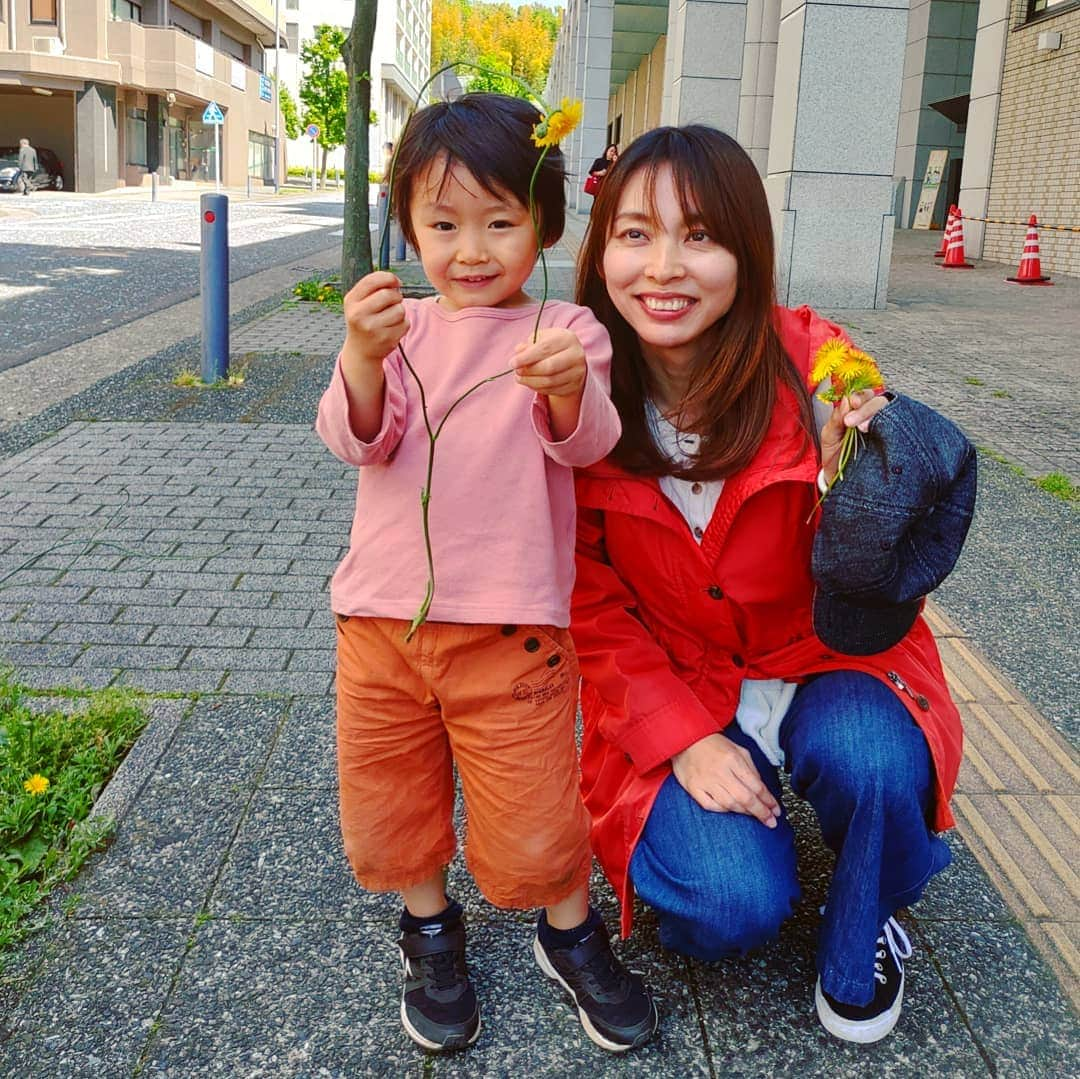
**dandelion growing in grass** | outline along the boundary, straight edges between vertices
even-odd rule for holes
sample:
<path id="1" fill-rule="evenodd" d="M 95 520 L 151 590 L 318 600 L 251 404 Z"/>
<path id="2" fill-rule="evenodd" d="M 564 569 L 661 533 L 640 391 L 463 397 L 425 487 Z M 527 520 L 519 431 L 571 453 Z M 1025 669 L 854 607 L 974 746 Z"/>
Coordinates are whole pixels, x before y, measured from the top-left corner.
<path id="1" fill-rule="evenodd" d="M 817 384 L 829 379 L 829 386 L 817 394 L 820 400 L 835 404 L 855 393 L 870 389 L 877 391 L 883 389 L 883 379 L 880 370 L 872 357 L 837 337 L 832 337 L 822 344 L 815 355 L 810 380 Z M 845 431 L 841 444 L 836 473 L 815 505 L 815 509 L 822 503 L 835 484 L 843 478 L 844 469 L 857 451 L 857 445 L 860 435 L 857 427 L 850 427 Z"/>
<path id="2" fill-rule="evenodd" d="M 23 782 L 24 790 L 32 796 L 37 796 L 43 794 L 48 790 L 50 783 L 48 778 L 40 774 L 35 773 Z"/>

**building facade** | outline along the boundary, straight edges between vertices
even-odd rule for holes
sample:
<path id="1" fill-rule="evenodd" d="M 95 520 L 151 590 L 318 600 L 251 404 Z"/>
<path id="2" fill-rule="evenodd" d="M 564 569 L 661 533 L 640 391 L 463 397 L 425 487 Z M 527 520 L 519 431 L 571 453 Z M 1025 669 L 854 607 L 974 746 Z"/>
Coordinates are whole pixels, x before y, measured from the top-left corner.
<path id="1" fill-rule="evenodd" d="M 431 0 L 379 0 L 371 64 L 371 101 L 375 119 L 369 130 L 369 160 L 374 171 L 383 171 L 387 165 L 384 150 L 387 143 L 395 141 L 420 90 L 430 73 L 431 37 Z M 286 44 L 279 59 L 281 81 L 299 104 L 299 91 L 304 72 L 300 51 L 304 42 L 313 38 L 318 25 L 332 25 L 348 32 L 353 18 L 354 0 L 279 0 Z M 311 166 L 313 157 L 311 140 L 303 136 L 288 142 L 288 162 L 290 166 Z M 343 147 L 328 155 L 328 165 L 337 166 L 344 162 Z"/>
<path id="2" fill-rule="evenodd" d="M 0 145 L 12 145 L 25 136 L 35 145 L 51 149 L 63 163 L 65 186 L 88 192 L 149 183 L 149 173 L 156 172 L 161 180 L 214 182 L 219 168 L 222 184 L 241 187 L 251 174 L 255 183 L 272 183 L 274 122 L 272 87 L 265 71 L 265 49 L 273 43 L 272 0 L 0 0 Z M 209 102 L 216 102 L 223 116 L 219 163 L 213 126 L 202 121 Z"/>
<path id="3" fill-rule="evenodd" d="M 854 307 L 884 307 L 893 228 L 913 225 L 931 150 L 946 150 L 948 158 L 931 219 L 939 227 L 952 201 L 974 218 L 1025 220 L 1032 211 L 1051 224 L 1080 225 L 1080 0 L 912 0 L 847 0 L 842 4 L 814 0 L 570 0 L 549 77 L 547 97 L 575 96 L 584 100 L 584 120 L 566 147 L 576 182 L 573 203 L 584 213 L 592 200 L 579 187 L 589 163 L 609 140 L 624 143 L 657 123 L 707 122 L 734 135 L 758 165 L 769 195 L 778 250 L 778 287 L 782 302 Z M 971 222 L 968 254 L 1016 262 L 1023 245 L 1022 226 L 986 224 Z M 1046 232 L 1041 236 L 1044 269 L 1080 273 L 1080 233 Z"/>

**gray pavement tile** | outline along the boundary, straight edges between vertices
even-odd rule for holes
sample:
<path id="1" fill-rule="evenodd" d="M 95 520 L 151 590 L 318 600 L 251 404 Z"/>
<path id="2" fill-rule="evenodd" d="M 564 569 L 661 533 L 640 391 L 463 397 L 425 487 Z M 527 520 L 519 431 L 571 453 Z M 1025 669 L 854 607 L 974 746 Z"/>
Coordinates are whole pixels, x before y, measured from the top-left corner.
<path id="1" fill-rule="evenodd" d="M 114 667 L 124 669 L 149 670 L 172 670 L 178 667 L 187 649 L 177 646 L 121 646 L 91 645 L 83 650 L 78 659 L 78 667 Z"/>
<path id="2" fill-rule="evenodd" d="M 89 591 L 88 598 L 96 604 L 143 604 L 152 603 L 156 605 L 170 606 L 183 602 L 183 593 L 176 589 L 163 590 L 153 589 L 130 589 L 106 587 L 100 587 Z M 50 590 L 49 598 L 53 598 Z"/>
<path id="3" fill-rule="evenodd" d="M 80 621 L 64 622 L 56 626 L 46 639 L 51 643 L 138 645 L 144 643 L 151 631 L 151 627 L 144 625 L 89 622 Z M 168 643 L 153 641 L 148 643 Z"/>
<path id="4" fill-rule="evenodd" d="M 393 896 L 363 891 L 354 880 L 342 847 L 336 789 L 310 790 L 262 787 L 257 791 L 231 847 L 208 907 L 212 915 L 283 920 L 359 920 L 367 916 L 396 920 L 399 900 Z"/>
<path id="5" fill-rule="evenodd" d="M 313 595 L 319 595 L 329 587 L 329 574 L 311 575 L 300 573 L 292 573 L 280 576 L 258 572 L 244 573 L 237 583 L 236 588 L 243 591 L 290 592 L 304 592 Z M 299 559 L 300 565 L 303 569 L 303 560 Z"/>
<path id="6" fill-rule="evenodd" d="M 249 627 L 237 626 L 185 625 L 165 624 L 154 628 L 144 627 L 150 635 L 146 643 L 153 645 L 183 645 L 200 648 L 241 648 L 249 639 L 254 631 Z"/>
<path id="7" fill-rule="evenodd" d="M 291 696 L 296 695 L 322 697 L 331 691 L 333 684 L 333 675 L 317 672 L 289 671 L 268 673 L 251 670 L 230 671 L 220 691 L 231 694 L 271 694 L 277 696 Z"/>
<path id="8" fill-rule="evenodd" d="M 199 589 L 191 589 L 181 594 L 176 594 L 176 598 L 170 601 L 181 607 L 218 608 L 263 608 L 271 606 L 271 594 L 267 592 L 243 591 L 237 590 L 219 591 Z M 160 602 L 160 598 L 155 595 L 154 598 Z"/>
<path id="9" fill-rule="evenodd" d="M 220 626 L 302 628 L 308 624 L 310 613 L 302 609 L 283 609 L 270 607 L 265 609 L 251 608 L 244 609 L 224 608 L 217 611 L 213 619 L 213 624 Z"/>
<path id="10" fill-rule="evenodd" d="M 930 920 L 973 922 L 1014 922 L 1014 916 L 958 833 L 954 830 L 942 835 L 950 849 L 954 861 L 930 882 L 919 903 L 911 908 L 911 914 L 918 923 Z"/>
<path id="11" fill-rule="evenodd" d="M 56 621 L 44 622 L 33 622 L 26 619 L 21 619 L 16 622 L 12 621 L 0 622 L 0 647 L 9 642 L 14 643 L 31 643 L 45 641 L 57 625 Z"/>
<path id="12" fill-rule="evenodd" d="M 291 654 L 287 667 L 288 671 L 328 672 L 333 673 L 337 670 L 336 651 L 331 643 L 330 647 L 318 650 L 296 650 Z"/>
<path id="13" fill-rule="evenodd" d="M 287 650 L 249 647 L 226 648 L 218 647 L 195 647 L 190 650 L 184 660 L 185 669 L 201 669 L 267 671 L 267 672 L 284 670 L 287 663 L 289 654 Z M 272 677 L 264 677 L 264 681 L 273 682 Z"/>
<path id="14" fill-rule="evenodd" d="M 13 643 L 4 645 L 1 654 L 3 659 L 17 667 L 50 667 L 67 666 L 75 662 L 83 648 L 79 645 L 49 644 L 21 644 Z"/>
<path id="15" fill-rule="evenodd" d="M 99 604 L 92 602 L 73 603 L 35 602 L 26 607 L 24 617 L 28 620 L 41 620 L 68 621 L 86 623 L 110 623 L 117 619 L 123 608 L 118 604 Z"/>
<path id="16" fill-rule="evenodd" d="M 147 1057 L 145 1074 L 167 1077 L 305 1076 L 350 1079 L 355 1076 L 388 1076 L 417 1079 L 429 1072 L 424 1056 L 403 1032 L 398 1018 L 399 964 L 393 923 L 374 936 L 355 923 L 211 921 L 197 929 L 196 940 Z"/>
<path id="17" fill-rule="evenodd" d="M 219 691 L 224 675 L 219 671 L 197 670 L 121 670 L 116 673 L 116 684 L 150 693 L 169 693 L 198 694 L 211 693 Z"/>
<path id="18" fill-rule="evenodd" d="M 85 669 L 73 669 L 65 665 L 64 667 L 26 667 L 17 669 L 16 674 L 19 682 L 29 688 L 36 689 L 68 688 L 73 689 L 102 689 L 113 683 L 118 673 L 116 669 L 109 668 Z M 3 654 L 0 648 L 0 659 Z"/>
<path id="19" fill-rule="evenodd" d="M 334 647 L 334 638 L 320 629 L 304 629 L 261 627 L 256 628 L 250 642 L 251 647 L 307 649 L 324 649 Z"/>
<path id="20" fill-rule="evenodd" d="M 997 1075 L 1038 1079 L 1049 1076 L 1075 1076 L 1077 1072 L 1077 1047 L 1080 1043 L 1080 1025 L 1050 971 L 1033 950 L 1023 930 L 1018 925 L 929 922 L 919 924 L 917 947 L 925 947 Z"/>
<path id="21" fill-rule="evenodd" d="M 207 626 L 218 612 L 212 607 L 188 607 L 153 605 L 142 605 L 133 603 L 122 608 L 113 608 L 121 613 L 115 616 L 118 623 L 134 623 L 150 625 Z M 155 598 L 151 596 L 145 596 L 147 600 Z"/>
<path id="22" fill-rule="evenodd" d="M 35 977 L 16 1014 L 2 1020 L 0 1060 L 5 1074 L 53 1079 L 57 1077 L 133 1075 L 143 1047 L 185 951 L 191 922 L 136 920 L 119 921 L 68 920 L 51 941 L 47 964 Z"/>
<path id="23" fill-rule="evenodd" d="M 263 784 L 264 788 L 293 787 L 337 791 L 336 756 L 336 705 L 333 696 L 299 698 L 292 703 L 267 764 Z M 336 803 L 336 793 L 332 796 Z"/>

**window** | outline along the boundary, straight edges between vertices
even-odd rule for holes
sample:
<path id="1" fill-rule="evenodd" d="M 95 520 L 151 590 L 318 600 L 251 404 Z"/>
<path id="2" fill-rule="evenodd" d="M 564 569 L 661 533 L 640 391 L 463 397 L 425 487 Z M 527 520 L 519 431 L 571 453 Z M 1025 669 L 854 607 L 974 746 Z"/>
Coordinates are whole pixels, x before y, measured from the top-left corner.
<path id="1" fill-rule="evenodd" d="M 246 49 L 245 45 L 236 39 L 225 33 L 221 32 L 219 40 L 219 47 L 222 52 L 234 58 L 242 63 L 246 63 Z"/>
<path id="2" fill-rule="evenodd" d="M 145 109 L 129 107 L 127 111 L 126 134 L 126 156 L 129 164 L 147 167 L 147 115 Z"/>
<path id="3" fill-rule="evenodd" d="M 267 184 L 272 183 L 274 178 L 273 162 L 274 158 L 274 138 L 249 130 L 248 171 L 249 175 Z"/>
<path id="4" fill-rule="evenodd" d="M 299 49 L 299 23 L 286 22 L 285 27 L 287 42 L 287 51 L 293 53 L 298 53 Z"/>
<path id="5" fill-rule="evenodd" d="M 31 23 L 57 25 L 57 0 L 30 0 L 30 17 Z"/>
<path id="6" fill-rule="evenodd" d="M 299 0 L 287 0 L 285 5 L 286 11 L 299 11 Z"/>
<path id="7" fill-rule="evenodd" d="M 171 0 L 168 7 L 169 17 L 169 25 L 197 39 L 204 39 L 204 26 L 203 21 L 178 5 L 175 0 Z"/>
<path id="8" fill-rule="evenodd" d="M 111 5 L 112 17 L 117 20 L 132 21 L 142 23 L 142 3 L 135 0 L 112 0 Z"/>
<path id="9" fill-rule="evenodd" d="M 1044 16 L 1055 14 L 1060 10 L 1077 6 L 1080 0 L 1029 0 L 1027 14 L 1027 20 L 1039 19 Z"/>

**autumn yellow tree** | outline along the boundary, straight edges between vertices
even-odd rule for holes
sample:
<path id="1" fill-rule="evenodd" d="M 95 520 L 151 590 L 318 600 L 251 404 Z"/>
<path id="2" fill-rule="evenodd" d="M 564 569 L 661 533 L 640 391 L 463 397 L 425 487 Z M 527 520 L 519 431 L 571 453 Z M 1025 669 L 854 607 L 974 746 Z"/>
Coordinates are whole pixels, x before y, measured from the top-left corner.
<path id="1" fill-rule="evenodd" d="M 456 60 L 465 60 L 515 76 L 540 91 L 545 84 L 560 23 L 561 14 L 541 6 L 512 8 L 508 3 L 495 3 L 482 0 L 434 0 L 432 22 L 432 68 L 438 68 Z M 484 89 L 521 94 L 520 88 L 510 81 L 473 73 L 461 68 L 458 76 L 472 89 Z"/>

